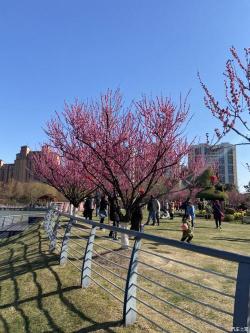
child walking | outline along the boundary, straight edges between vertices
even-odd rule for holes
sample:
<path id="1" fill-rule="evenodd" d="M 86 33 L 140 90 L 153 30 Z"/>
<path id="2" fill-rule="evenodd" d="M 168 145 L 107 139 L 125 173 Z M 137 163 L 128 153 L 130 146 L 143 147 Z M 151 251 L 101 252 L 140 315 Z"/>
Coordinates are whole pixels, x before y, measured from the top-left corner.
<path id="1" fill-rule="evenodd" d="M 183 218 L 181 228 L 183 233 L 182 236 L 181 241 L 188 241 L 186 242 L 190 243 L 193 237 L 192 227 L 191 226 L 189 222 L 189 218 L 190 217 L 186 216 L 184 217 Z"/>

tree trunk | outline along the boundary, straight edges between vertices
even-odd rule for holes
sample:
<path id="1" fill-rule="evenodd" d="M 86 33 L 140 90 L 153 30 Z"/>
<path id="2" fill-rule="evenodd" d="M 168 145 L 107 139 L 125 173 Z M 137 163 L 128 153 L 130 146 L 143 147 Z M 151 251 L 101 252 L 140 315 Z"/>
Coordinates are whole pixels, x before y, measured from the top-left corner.
<path id="1" fill-rule="evenodd" d="M 123 233 L 121 233 L 121 246 L 123 249 L 127 249 L 129 245 L 129 238 L 127 234 Z M 120 225 L 120 227 L 124 229 L 128 229 L 128 223 L 126 222 L 121 222 Z"/>
<path id="2" fill-rule="evenodd" d="M 130 223 L 131 214 L 130 209 L 126 209 L 126 213 L 125 216 L 122 217 L 120 223 L 120 227 L 124 229 L 128 229 L 129 221 Z M 121 246 L 123 249 L 127 249 L 129 245 L 129 238 L 127 234 L 123 233 L 121 233 Z"/>

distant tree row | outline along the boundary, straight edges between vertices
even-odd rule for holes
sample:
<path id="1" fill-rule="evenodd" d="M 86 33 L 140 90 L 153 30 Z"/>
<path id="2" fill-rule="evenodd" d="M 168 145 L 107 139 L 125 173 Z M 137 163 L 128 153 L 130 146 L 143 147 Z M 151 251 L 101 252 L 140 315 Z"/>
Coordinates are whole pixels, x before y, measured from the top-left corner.
<path id="1" fill-rule="evenodd" d="M 46 184 L 39 182 L 29 182 L 25 183 L 14 181 L 7 183 L 0 183 L 0 200 L 1 204 L 18 204 L 33 205 L 37 203 L 39 198 L 46 196 L 53 198 L 58 201 L 65 200 L 62 194 L 60 193 L 54 188 Z"/>

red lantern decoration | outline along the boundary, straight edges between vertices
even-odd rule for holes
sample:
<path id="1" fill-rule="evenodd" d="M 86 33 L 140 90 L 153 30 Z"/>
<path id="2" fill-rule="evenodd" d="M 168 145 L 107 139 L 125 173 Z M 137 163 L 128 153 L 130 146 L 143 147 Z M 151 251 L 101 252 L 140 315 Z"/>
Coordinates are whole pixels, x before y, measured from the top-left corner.
<path id="1" fill-rule="evenodd" d="M 210 180 L 213 186 L 217 181 L 218 180 L 217 176 L 214 175 L 210 177 Z"/>
<path id="2" fill-rule="evenodd" d="M 138 191 L 140 195 L 141 193 L 141 195 L 145 193 L 145 190 L 143 188 L 139 188 L 139 190 Z"/>

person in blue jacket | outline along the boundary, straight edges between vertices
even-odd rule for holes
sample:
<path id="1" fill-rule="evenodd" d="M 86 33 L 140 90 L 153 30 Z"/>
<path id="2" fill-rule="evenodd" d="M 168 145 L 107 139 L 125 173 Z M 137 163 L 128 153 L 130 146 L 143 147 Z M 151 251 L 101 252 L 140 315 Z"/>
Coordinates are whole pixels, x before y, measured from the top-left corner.
<path id="1" fill-rule="evenodd" d="M 190 217 L 191 223 L 192 228 L 194 229 L 195 223 L 195 208 L 191 201 L 188 201 L 186 208 L 186 215 Z"/>

